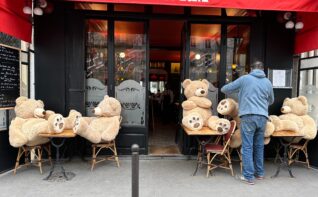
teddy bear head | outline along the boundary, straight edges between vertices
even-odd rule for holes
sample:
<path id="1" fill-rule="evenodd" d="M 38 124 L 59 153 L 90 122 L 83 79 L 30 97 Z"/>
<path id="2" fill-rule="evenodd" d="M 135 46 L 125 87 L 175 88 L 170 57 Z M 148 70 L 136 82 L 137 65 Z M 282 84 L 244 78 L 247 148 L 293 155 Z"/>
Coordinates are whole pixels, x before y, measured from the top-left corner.
<path id="1" fill-rule="evenodd" d="M 121 106 L 120 102 L 116 99 L 107 95 L 103 97 L 104 98 L 93 111 L 93 112 L 96 116 L 109 117 L 116 116 L 120 116 L 121 112 Z"/>
<path id="2" fill-rule="evenodd" d="M 33 117 L 40 118 L 44 118 L 46 111 L 45 113 L 44 107 L 44 103 L 40 100 L 29 99 L 29 98 L 22 96 L 20 96 L 20 97 L 16 99 L 16 105 L 14 109 L 17 117 L 24 118 L 24 119 L 31 118 L 35 118 Z"/>
<path id="3" fill-rule="evenodd" d="M 221 100 L 218 105 L 217 108 L 217 112 L 223 115 L 228 115 L 232 117 L 236 117 L 238 114 L 238 105 L 236 101 L 230 98 L 226 98 L 226 99 Z"/>
<path id="4" fill-rule="evenodd" d="M 208 93 L 209 83 L 208 81 L 204 79 L 202 81 L 200 80 L 196 80 L 192 81 L 189 79 L 187 79 L 183 81 L 182 85 L 184 89 L 184 95 L 185 95 L 187 99 L 193 96 L 203 97 L 207 97 Z"/>
<path id="5" fill-rule="evenodd" d="M 283 105 L 281 108 L 281 112 L 284 114 L 291 113 L 295 114 L 299 116 L 306 115 L 308 112 L 308 105 L 307 98 L 303 96 L 298 96 L 300 97 L 290 98 L 286 98 L 283 103 Z"/>

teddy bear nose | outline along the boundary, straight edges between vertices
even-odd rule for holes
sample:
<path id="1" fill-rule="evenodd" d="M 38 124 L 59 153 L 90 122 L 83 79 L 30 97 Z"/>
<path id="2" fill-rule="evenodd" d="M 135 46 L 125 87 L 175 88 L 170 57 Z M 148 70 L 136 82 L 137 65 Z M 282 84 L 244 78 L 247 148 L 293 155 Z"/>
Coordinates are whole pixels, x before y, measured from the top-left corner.
<path id="1" fill-rule="evenodd" d="M 223 129 L 220 127 L 217 128 L 218 132 L 223 132 Z"/>
<path id="2" fill-rule="evenodd" d="M 201 94 L 204 94 L 206 92 L 203 90 L 201 90 Z"/>
<path id="3" fill-rule="evenodd" d="M 46 113 L 46 111 L 43 111 L 42 114 L 45 115 Z"/>
<path id="4" fill-rule="evenodd" d="M 92 112 L 93 113 L 95 114 L 95 109 L 93 109 Z"/>
<path id="5" fill-rule="evenodd" d="M 284 108 L 282 106 L 281 111 L 282 112 L 284 112 Z"/>
<path id="6" fill-rule="evenodd" d="M 195 123 L 194 126 L 194 128 L 197 128 L 201 125 L 199 123 Z"/>

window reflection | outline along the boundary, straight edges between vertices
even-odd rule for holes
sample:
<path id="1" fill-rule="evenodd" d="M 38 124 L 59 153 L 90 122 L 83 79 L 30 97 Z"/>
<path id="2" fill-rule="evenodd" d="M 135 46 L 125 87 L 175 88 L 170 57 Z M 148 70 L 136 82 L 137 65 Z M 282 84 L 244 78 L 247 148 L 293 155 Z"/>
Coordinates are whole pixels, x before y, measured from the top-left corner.
<path id="1" fill-rule="evenodd" d="M 86 103 L 85 101 L 86 109 L 86 115 L 91 116 L 93 115 L 92 111 L 103 98 L 107 93 L 107 20 L 93 20 L 89 19 L 91 20 L 86 20 L 86 41 L 85 45 L 86 55 L 86 60 L 85 64 L 86 72 Z"/>
<path id="2" fill-rule="evenodd" d="M 122 125 L 132 125 L 141 126 L 145 125 L 145 97 L 146 93 L 145 91 L 146 57 L 146 36 L 144 32 L 144 23 L 140 22 L 128 22 L 116 21 L 115 25 L 115 97 L 121 102 L 122 108 L 122 118 L 123 116 Z"/>
<path id="3" fill-rule="evenodd" d="M 215 24 L 211 25 L 199 24 L 191 24 L 190 51 L 190 64 L 189 75 L 191 80 L 195 80 L 206 79 L 210 82 L 209 87 L 209 93 L 208 98 L 212 101 L 213 107 L 213 114 L 217 114 L 216 109 L 217 109 L 218 97 L 219 76 L 220 56 L 220 47 L 221 29 L 221 25 Z"/>

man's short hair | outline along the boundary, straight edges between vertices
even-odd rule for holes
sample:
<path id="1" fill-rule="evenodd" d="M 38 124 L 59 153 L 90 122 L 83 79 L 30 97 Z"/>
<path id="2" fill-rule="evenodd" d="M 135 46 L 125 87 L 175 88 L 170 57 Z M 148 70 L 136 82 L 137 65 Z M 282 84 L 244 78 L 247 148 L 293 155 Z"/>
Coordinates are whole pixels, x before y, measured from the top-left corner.
<path id="1" fill-rule="evenodd" d="M 264 68 L 264 64 L 260 61 L 256 61 L 252 63 L 251 68 L 252 69 L 259 69 L 263 70 Z"/>

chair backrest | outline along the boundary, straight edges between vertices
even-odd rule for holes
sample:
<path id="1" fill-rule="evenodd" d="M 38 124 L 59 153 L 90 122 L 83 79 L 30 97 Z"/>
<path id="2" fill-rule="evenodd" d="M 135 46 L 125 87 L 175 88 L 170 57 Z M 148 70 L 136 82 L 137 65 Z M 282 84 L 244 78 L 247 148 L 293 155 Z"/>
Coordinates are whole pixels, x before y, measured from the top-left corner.
<path id="1" fill-rule="evenodd" d="M 224 143 L 225 143 L 222 153 L 223 154 L 228 147 L 231 139 L 235 131 L 236 127 L 236 121 L 234 120 L 232 120 L 230 121 L 231 125 L 229 131 L 224 136 Z"/>

